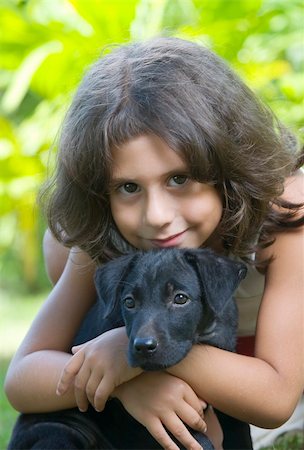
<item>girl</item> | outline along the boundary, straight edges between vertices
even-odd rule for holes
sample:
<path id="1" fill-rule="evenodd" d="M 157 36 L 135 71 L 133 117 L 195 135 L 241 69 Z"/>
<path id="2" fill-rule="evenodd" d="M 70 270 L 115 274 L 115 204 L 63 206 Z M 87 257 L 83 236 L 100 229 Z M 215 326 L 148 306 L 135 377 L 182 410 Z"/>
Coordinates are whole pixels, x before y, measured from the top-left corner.
<path id="1" fill-rule="evenodd" d="M 300 211 L 303 200 L 303 175 L 297 170 L 296 141 L 219 57 L 199 45 L 175 38 L 158 38 L 147 42 L 122 46 L 98 61 L 88 72 L 80 86 L 63 124 L 56 177 L 47 190 L 47 213 L 51 232 L 59 242 L 72 249 L 65 264 L 65 251 L 59 247 L 61 258 L 47 254 L 48 266 L 53 277 L 59 279 L 12 361 L 6 380 L 6 392 L 12 405 L 23 414 L 15 429 L 10 448 L 18 447 L 33 425 L 48 423 L 48 431 L 43 434 L 44 442 L 28 448 L 61 448 L 56 439 L 68 431 L 63 426 L 84 430 L 98 442 L 82 448 L 158 448 L 150 435 L 164 448 L 177 450 L 172 435 L 187 448 L 200 448 L 185 425 L 204 431 L 203 410 L 208 403 L 232 417 L 264 427 L 277 427 L 290 417 L 303 391 L 303 285 L 302 281 L 303 235 L 303 217 Z M 204 247 L 247 261 L 250 273 L 238 292 L 240 313 L 240 335 L 253 335 L 256 327 L 255 348 L 245 348 L 247 356 L 200 345 L 195 346 L 181 363 L 162 372 L 144 374 L 140 369 L 128 367 L 126 359 L 127 338 L 123 327 L 106 332 L 92 341 L 74 349 L 74 357 L 69 352 L 82 320 L 96 298 L 93 277 L 96 266 L 129 250 L 175 247 Z M 250 448 L 250 444 L 236 434 L 242 427 L 240 422 L 219 413 L 224 425 L 224 448 Z M 131 418 L 125 420 L 125 409 L 146 428 L 137 433 L 137 423 Z M 75 410 L 63 411 L 78 406 L 81 412 L 86 410 L 92 404 L 86 414 L 76 414 Z"/>

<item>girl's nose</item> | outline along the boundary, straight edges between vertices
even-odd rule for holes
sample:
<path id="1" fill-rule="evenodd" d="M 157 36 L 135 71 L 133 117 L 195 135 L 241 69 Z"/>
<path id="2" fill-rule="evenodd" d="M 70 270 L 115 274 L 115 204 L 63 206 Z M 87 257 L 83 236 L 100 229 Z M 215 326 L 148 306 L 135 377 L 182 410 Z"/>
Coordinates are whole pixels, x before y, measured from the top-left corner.
<path id="1" fill-rule="evenodd" d="M 154 227 L 160 228 L 171 223 L 174 217 L 172 201 L 170 202 L 166 195 L 162 195 L 157 193 L 153 193 L 148 195 L 144 206 L 144 220 L 145 224 L 149 226 Z"/>

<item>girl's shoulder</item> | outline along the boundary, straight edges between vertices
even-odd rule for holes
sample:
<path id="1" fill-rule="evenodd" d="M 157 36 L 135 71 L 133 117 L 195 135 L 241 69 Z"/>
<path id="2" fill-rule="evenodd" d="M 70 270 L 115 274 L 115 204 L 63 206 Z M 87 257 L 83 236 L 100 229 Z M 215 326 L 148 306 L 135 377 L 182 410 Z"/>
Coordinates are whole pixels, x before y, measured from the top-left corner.
<path id="1" fill-rule="evenodd" d="M 283 276 L 284 278 L 290 273 L 295 262 L 298 271 L 303 255 L 304 236 L 303 232 L 304 228 L 303 222 L 304 214 L 304 172 L 300 169 L 284 180 L 284 190 L 280 198 L 278 203 L 274 203 L 272 207 L 279 213 L 278 217 L 280 220 L 280 213 L 287 214 L 290 212 L 290 216 L 286 218 L 283 226 L 273 227 L 270 239 L 274 242 L 264 248 L 259 248 L 256 254 L 257 261 L 269 261 L 269 265 L 259 267 L 258 270 L 265 274 L 274 273 L 274 278 L 278 279 Z M 293 264 L 289 265 L 292 260 Z M 290 219 L 290 224 L 287 223 Z"/>
<path id="2" fill-rule="evenodd" d="M 299 205 L 297 209 L 293 211 L 293 217 L 300 225 L 296 227 L 287 227 L 274 235 L 275 241 L 268 247 L 261 250 L 259 256 L 262 260 L 265 259 L 273 260 L 269 265 L 267 270 L 274 268 L 280 269 L 281 274 L 288 274 L 294 266 L 294 264 L 288 266 L 288 261 L 294 263 L 298 260 L 299 264 L 303 257 L 304 232 L 304 227 L 302 223 L 304 214 L 304 172 L 299 170 L 291 176 L 287 178 L 284 184 L 284 191 L 281 196 L 281 200 L 287 204 Z M 281 208 L 278 206 L 274 205 L 274 208 Z M 295 267 L 299 267 L 298 263 Z"/>

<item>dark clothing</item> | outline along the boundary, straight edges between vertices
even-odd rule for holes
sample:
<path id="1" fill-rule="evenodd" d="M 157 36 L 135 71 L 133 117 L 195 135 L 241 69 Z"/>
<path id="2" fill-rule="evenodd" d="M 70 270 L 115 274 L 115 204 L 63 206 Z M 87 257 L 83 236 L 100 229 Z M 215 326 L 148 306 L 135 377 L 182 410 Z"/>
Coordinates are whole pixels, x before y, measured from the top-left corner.
<path id="1" fill-rule="evenodd" d="M 77 408 L 58 412 L 38 414 L 21 414 L 15 426 L 8 450 L 26 450 L 30 449 L 41 450 L 57 450 L 70 449 L 92 450 L 100 449 L 143 450 L 162 449 L 159 445 L 144 427 L 126 412 L 118 400 L 114 399 L 108 402 L 105 409 L 102 413 L 98 413 L 91 407 L 87 413 L 80 413 Z M 244 423 L 220 413 L 219 417 L 224 433 L 224 450 L 251 450 L 252 446 L 250 437 L 249 426 Z"/>
<path id="2" fill-rule="evenodd" d="M 224 439 L 223 446 L 224 450 L 251 450 L 253 449 L 251 436 L 250 432 L 250 428 L 248 424 L 225 414 L 217 410 L 215 410 L 216 413 L 224 433 Z"/>

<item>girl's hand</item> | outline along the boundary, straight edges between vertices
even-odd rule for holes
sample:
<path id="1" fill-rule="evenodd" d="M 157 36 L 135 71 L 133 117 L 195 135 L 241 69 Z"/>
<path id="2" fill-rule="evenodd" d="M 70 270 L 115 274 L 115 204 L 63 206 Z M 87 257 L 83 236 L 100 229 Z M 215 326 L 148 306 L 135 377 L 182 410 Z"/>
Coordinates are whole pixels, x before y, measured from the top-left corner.
<path id="1" fill-rule="evenodd" d="M 192 428 L 201 432 L 206 432 L 206 424 L 203 419 L 204 415 L 203 410 L 206 406 L 206 403 L 199 399 L 195 393 L 188 384 L 181 380 L 164 372 L 146 372 L 132 380 L 119 386 L 114 392 L 114 396 L 120 400 L 127 411 L 139 422 L 146 427 L 150 433 L 164 449 L 178 450 L 179 448 L 170 437 L 166 429 L 172 433 L 180 443 L 184 445 L 187 449 L 200 450 L 201 446 L 192 436 L 185 425 L 186 424 Z"/>
<path id="2" fill-rule="evenodd" d="M 73 348 L 72 350 L 74 354 L 64 368 L 57 386 L 57 395 L 63 395 L 73 383 L 76 401 L 78 408 L 82 411 L 87 411 L 89 401 L 97 411 L 102 411 L 109 397 L 116 387 L 138 375 L 143 371 L 139 368 L 132 368 L 128 365 L 126 356 L 128 344 L 128 340 L 124 326 L 107 332 L 86 343 Z"/>

